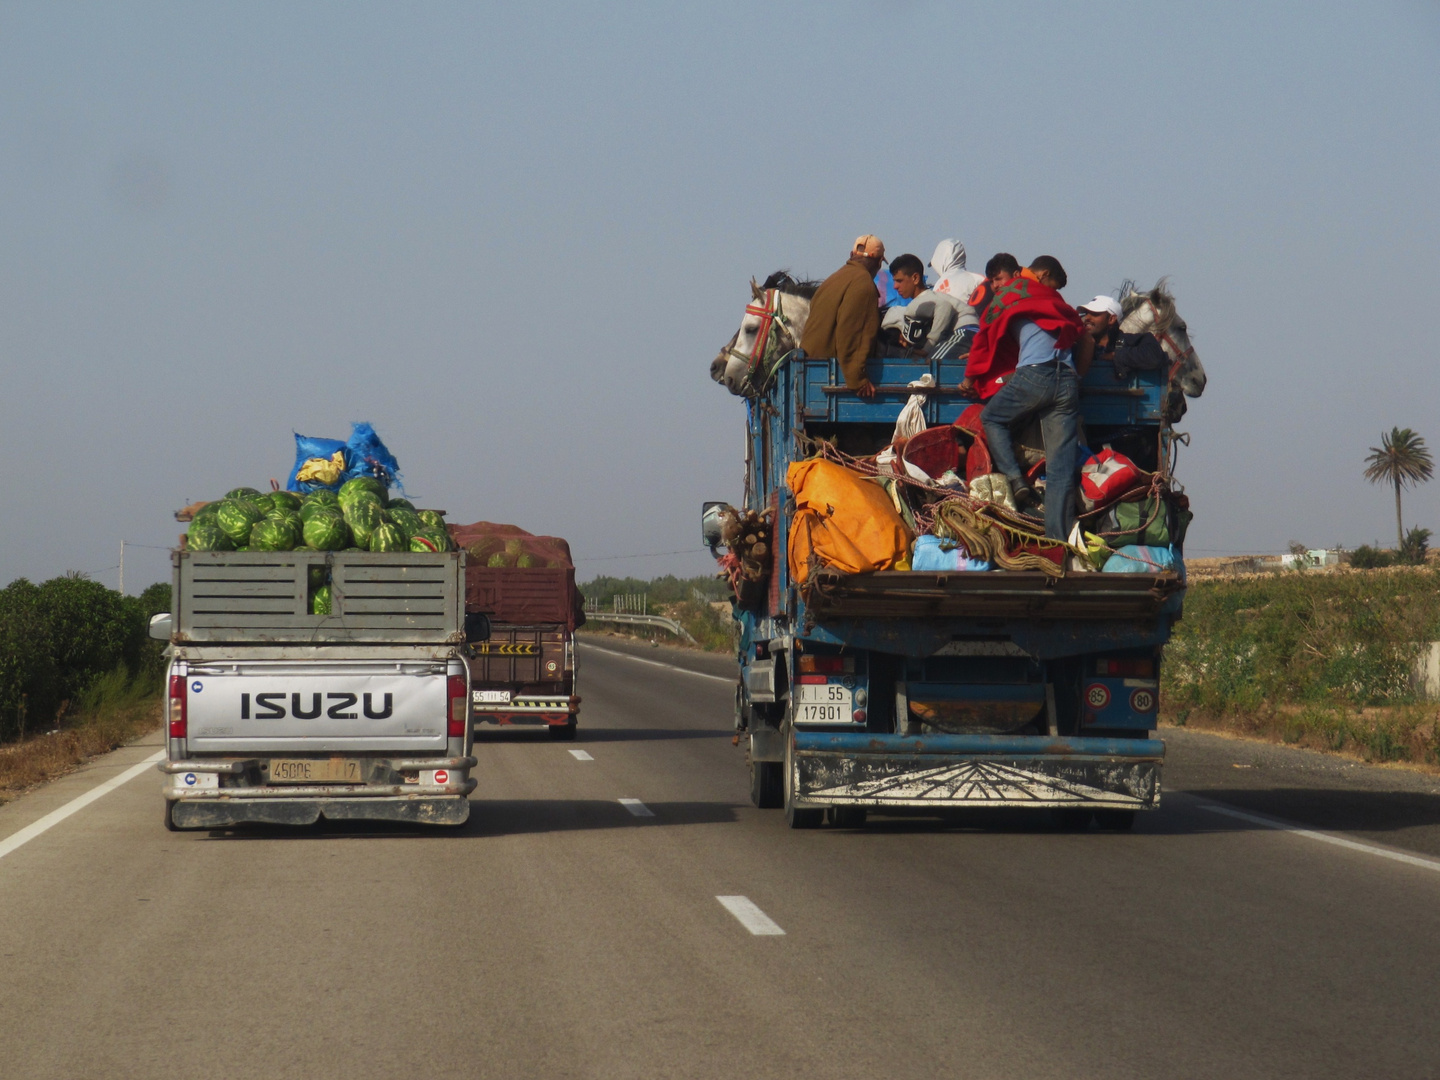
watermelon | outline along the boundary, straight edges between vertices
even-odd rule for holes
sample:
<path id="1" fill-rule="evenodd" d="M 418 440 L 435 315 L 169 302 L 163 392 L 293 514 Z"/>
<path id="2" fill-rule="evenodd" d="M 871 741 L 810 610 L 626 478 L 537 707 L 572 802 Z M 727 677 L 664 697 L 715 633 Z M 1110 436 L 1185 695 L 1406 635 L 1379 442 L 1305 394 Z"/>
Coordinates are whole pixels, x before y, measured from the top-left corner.
<path id="1" fill-rule="evenodd" d="M 252 550 L 263 551 L 287 551 L 294 548 L 296 540 L 295 532 L 285 521 L 267 518 L 257 523 L 252 529 L 250 537 L 250 546 Z"/>
<path id="2" fill-rule="evenodd" d="M 432 539 L 428 539 L 420 535 L 416 535 L 409 540 L 408 551 L 415 553 L 433 553 L 440 550 Z"/>
<path id="3" fill-rule="evenodd" d="M 186 545 L 190 550 L 205 551 L 217 551 L 232 550 L 235 546 L 213 519 L 204 521 L 197 519 L 188 527 Z"/>
<path id="4" fill-rule="evenodd" d="M 204 504 L 195 514 L 192 519 L 192 523 L 206 521 L 215 524 L 220 504 L 218 500 Z"/>
<path id="5" fill-rule="evenodd" d="M 399 552 L 408 550 L 408 539 L 399 527 L 394 524 L 380 524 L 371 534 L 369 547 L 372 552 Z"/>
<path id="6" fill-rule="evenodd" d="M 444 529 L 445 525 L 444 519 L 440 512 L 433 510 L 418 510 L 417 514 L 425 525 L 435 528 Z"/>
<path id="7" fill-rule="evenodd" d="M 486 565 L 491 568 L 504 568 L 513 566 L 516 558 L 504 552 L 497 552 L 488 559 Z"/>
<path id="8" fill-rule="evenodd" d="M 317 615 L 330 615 L 332 611 L 332 594 L 330 585 L 322 585 L 316 589 L 311 597 L 311 613 Z"/>
<path id="9" fill-rule="evenodd" d="M 261 497 L 262 493 L 258 490 L 251 487 L 239 487 L 226 493 L 225 499 L 253 499 Z"/>
<path id="10" fill-rule="evenodd" d="M 269 498 L 275 510 L 293 513 L 298 513 L 304 501 L 301 496 L 296 493 L 288 491 L 275 491 L 270 494 Z"/>
<path id="11" fill-rule="evenodd" d="M 315 564 L 308 567 L 308 585 L 312 591 L 327 583 L 327 568 L 323 565 Z"/>
<path id="12" fill-rule="evenodd" d="M 388 500 L 387 507 L 392 509 L 398 507 L 413 512 L 415 508 L 409 500 L 404 498 Z"/>
<path id="13" fill-rule="evenodd" d="M 349 546 L 351 542 L 350 530 L 341 514 L 333 510 L 327 511 L 315 512 L 303 525 L 303 539 L 308 546 L 317 550 L 341 550 Z"/>
<path id="14" fill-rule="evenodd" d="M 541 560 L 530 554 L 526 553 L 520 555 L 517 559 L 515 564 L 517 568 L 533 568 L 542 566 L 543 564 Z"/>
<path id="15" fill-rule="evenodd" d="M 398 527 L 407 539 L 411 537 L 424 526 L 418 515 L 412 510 L 396 506 L 393 502 L 387 512 L 391 523 Z"/>
<path id="16" fill-rule="evenodd" d="M 309 504 L 324 505 L 338 508 L 339 500 L 336 492 L 326 489 L 318 489 L 305 496 L 304 503 Z"/>
<path id="17" fill-rule="evenodd" d="M 347 481 L 340 487 L 338 495 L 339 500 L 342 505 L 347 502 L 361 492 L 368 492 L 374 495 L 383 507 L 388 497 L 388 489 L 377 480 L 371 477 L 357 477 Z"/>
<path id="18" fill-rule="evenodd" d="M 245 499 L 227 497 L 220 505 L 216 517 L 216 522 L 220 530 L 236 545 L 247 544 L 252 529 L 264 516 L 253 503 Z"/>
<path id="19" fill-rule="evenodd" d="M 382 511 L 378 502 L 368 495 L 356 494 L 347 502 L 343 504 L 343 514 L 345 522 L 349 526 L 358 546 L 364 547 L 368 546 L 372 533 L 382 524 Z"/>

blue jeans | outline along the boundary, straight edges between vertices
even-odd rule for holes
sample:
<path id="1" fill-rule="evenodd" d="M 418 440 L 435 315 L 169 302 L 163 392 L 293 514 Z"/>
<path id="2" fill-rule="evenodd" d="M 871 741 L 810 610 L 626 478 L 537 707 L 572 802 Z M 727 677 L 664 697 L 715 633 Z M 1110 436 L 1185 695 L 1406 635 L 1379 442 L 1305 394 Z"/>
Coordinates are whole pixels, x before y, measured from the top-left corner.
<path id="1" fill-rule="evenodd" d="M 1075 521 L 1074 492 L 1078 439 L 1079 379 L 1070 365 L 1054 361 L 1019 367 L 999 392 L 986 405 L 981 418 L 994 468 L 1005 475 L 1013 487 L 1025 483 L 1024 472 L 1016 458 L 1011 435 L 1012 425 L 1038 413 L 1046 456 L 1045 525 L 1046 537 L 1066 541 Z"/>

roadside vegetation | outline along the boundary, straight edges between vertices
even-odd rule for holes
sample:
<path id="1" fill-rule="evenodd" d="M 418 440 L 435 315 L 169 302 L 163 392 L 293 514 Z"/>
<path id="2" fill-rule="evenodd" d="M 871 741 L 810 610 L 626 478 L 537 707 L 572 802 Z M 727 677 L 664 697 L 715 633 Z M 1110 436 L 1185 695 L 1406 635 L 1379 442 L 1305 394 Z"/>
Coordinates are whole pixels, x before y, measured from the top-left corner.
<path id="1" fill-rule="evenodd" d="M 587 608 L 592 605 L 602 612 L 611 610 L 616 596 L 645 596 L 649 614 L 663 615 L 678 622 L 694 640 L 695 646 L 707 651 L 726 653 L 734 651 L 736 637 L 729 604 L 730 590 L 724 582 L 713 576 L 685 578 L 667 575 L 651 579 L 599 577 L 578 586 L 587 600 Z M 614 633 L 639 639 L 688 646 L 686 642 L 665 630 L 640 627 L 619 627 L 594 621 L 587 628 L 590 632 Z"/>
<path id="2" fill-rule="evenodd" d="M 137 597 L 126 597 L 80 575 L 67 575 L 37 585 L 22 577 L 0 590 L 0 801 L 126 742 L 158 723 L 160 690 L 164 671 L 163 643 L 148 638 L 149 616 L 169 609 L 170 585 L 156 584 Z"/>
<path id="3" fill-rule="evenodd" d="M 1225 731 L 1354 755 L 1370 761 L 1406 761 L 1440 765 L 1439 705 L 1427 703 L 1415 668 L 1430 642 L 1440 640 L 1440 571 L 1422 567 L 1392 567 L 1387 569 L 1328 572 L 1283 572 L 1191 583 L 1186 595 L 1184 617 L 1167 648 L 1162 692 L 1163 714 L 1171 723 Z"/>

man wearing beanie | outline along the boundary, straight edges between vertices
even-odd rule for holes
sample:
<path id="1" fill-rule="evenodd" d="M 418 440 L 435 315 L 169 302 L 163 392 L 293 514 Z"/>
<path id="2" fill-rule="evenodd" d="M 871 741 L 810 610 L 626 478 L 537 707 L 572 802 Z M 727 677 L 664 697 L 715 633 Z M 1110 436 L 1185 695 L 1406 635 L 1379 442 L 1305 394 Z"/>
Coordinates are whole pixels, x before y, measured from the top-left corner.
<path id="1" fill-rule="evenodd" d="M 802 335 L 801 347 L 808 357 L 836 357 L 847 385 L 864 397 L 873 397 L 875 389 L 866 375 L 866 364 L 880 325 L 879 301 L 874 279 L 885 259 L 885 247 L 878 237 L 869 234 L 857 237 L 847 263 L 823 282 L 814 295 Z"/>

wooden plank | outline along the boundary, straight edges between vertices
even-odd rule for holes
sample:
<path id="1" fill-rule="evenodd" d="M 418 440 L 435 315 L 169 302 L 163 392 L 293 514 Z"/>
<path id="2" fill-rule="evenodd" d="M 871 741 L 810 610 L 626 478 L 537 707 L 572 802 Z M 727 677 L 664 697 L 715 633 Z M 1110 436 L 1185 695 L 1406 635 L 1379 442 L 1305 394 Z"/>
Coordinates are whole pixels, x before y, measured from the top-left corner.
<path id="1" fill-rule="evenodd" d="M 450 621 L 443 615 L 423 614 L 395 616 L 380 616 L 365 614 L 351 618 L 333 616 L 233 613 L 198 614 L 191 624 L 191 628 L 234 628 L 243 629 L 266 628 L 277 630 L 314 630 L 321 627 L 326 621 L 353 629 L 383 629 L 405 627 L 433 629 L 444 629 Z"/>
<path id="2" fill-rule="evenodd" d="M 370 599 L 347 596 L 344 601 L 342 612 L 344 616 L 363 615 L 390 615 L 429 614 L 440 616 L 446 615 L 448 610 L 442 600 L 412 599 Z"/>
<path id="3" fill-rule="evenodd" d="M 293 614 L 295 606 L 293 598 L 289 597 L 273 598 L 252 598 L 231 599 L 223 598 L 212 598 L 191 602 L 190 611 L 193 616 L 204 615 L 222 615 L 226 613 L 274 613 Z"/>
<path id="4" fill-rule="evenodd" d="M 433 597 L 437 599 L 443 598 L 446 592 L 439 583 L 399 583 L 357 582 L 350 580 L 343 582 L 344 593 L 349 597 L 360 596 Z"/>
<path id="5" fill-rule="evenodd" d="M 296 590 L 293 578 L 281 581 L 204 582 L 194 584 L 189 594 L 194 599 L 216 596 L 278 596 L 293 597 Z"/>
<path id="6" fill-rule="evenodd" d="M 182 579 L 198 583 L 256 581 L 284 581 L 293 580 L 297 563 L 286 563 L 269 566 L 232 566 L 196 567 Z"/>

